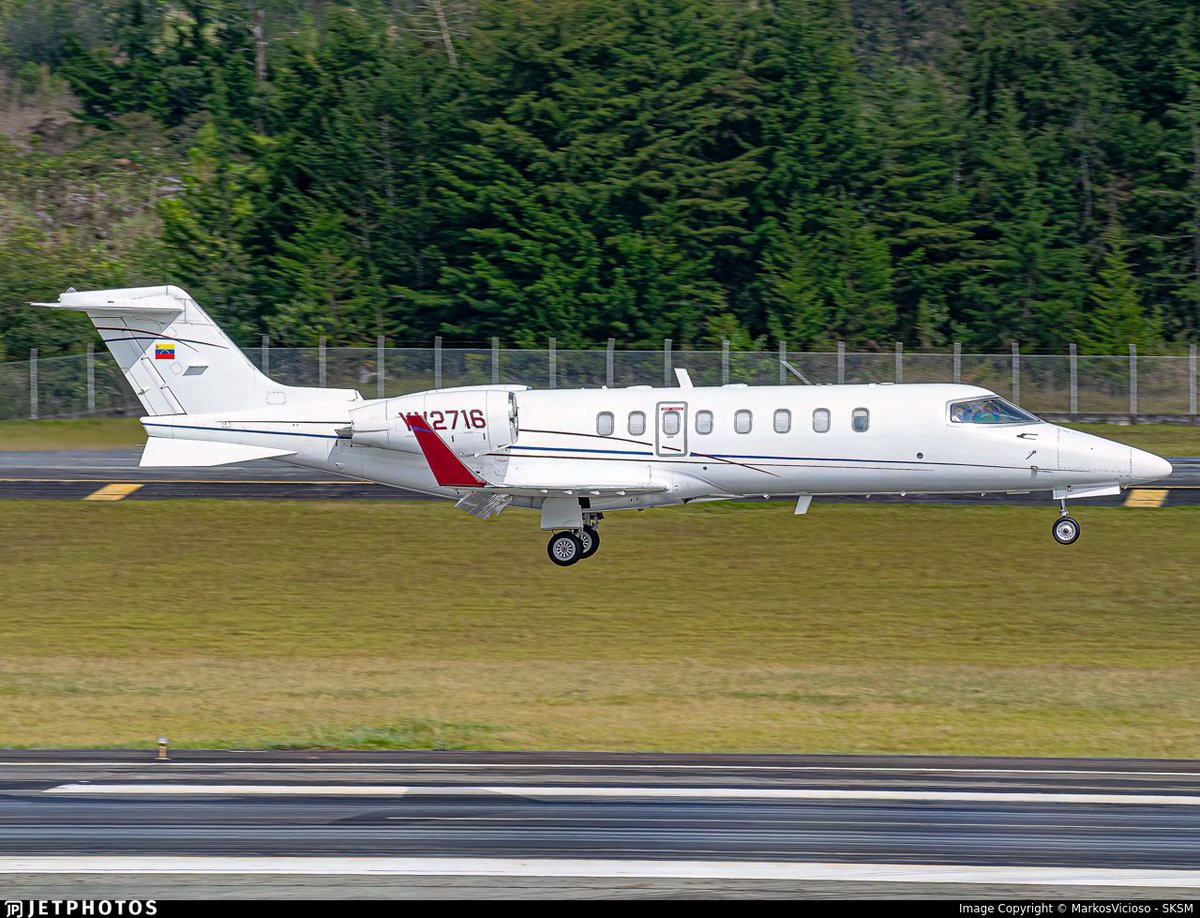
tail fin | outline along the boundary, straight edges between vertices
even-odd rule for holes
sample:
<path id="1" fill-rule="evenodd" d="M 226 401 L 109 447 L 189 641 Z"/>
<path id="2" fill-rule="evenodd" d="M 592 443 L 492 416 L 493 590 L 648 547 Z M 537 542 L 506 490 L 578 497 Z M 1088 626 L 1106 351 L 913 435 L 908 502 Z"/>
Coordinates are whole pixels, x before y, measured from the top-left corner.
<path id="1" fill-rule="evenodd" d="M 57 303 L 33 304 L 88 313 L 149 415 L 196 414 L 250 410 L 266 406 L 301 405 L 321 402 L 359 400 L 357 391 L 281 386 L 262 374 L 185 291 L 173 285 L 83 292 L 70 291 L 61 295 Z"/>

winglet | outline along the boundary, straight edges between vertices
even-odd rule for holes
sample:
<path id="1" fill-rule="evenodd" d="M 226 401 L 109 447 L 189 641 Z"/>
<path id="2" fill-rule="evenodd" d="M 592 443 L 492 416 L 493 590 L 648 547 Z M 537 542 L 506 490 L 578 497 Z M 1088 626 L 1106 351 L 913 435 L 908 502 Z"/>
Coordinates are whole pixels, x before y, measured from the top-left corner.
<path id="1" fill-rule="evenodd" d="M 487 483 L 466 467 L 422 417 L 414 412 L 404 415 L 405 421 L 414 434 L 432 472 L 439 486 L 450 487 L 485 487 Z"/>

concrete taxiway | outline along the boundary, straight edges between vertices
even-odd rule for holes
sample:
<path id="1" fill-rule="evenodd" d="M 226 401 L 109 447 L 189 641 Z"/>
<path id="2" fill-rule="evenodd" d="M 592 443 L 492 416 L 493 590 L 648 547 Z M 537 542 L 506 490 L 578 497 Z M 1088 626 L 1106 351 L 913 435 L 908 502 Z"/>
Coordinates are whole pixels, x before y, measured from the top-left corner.
<path id="1" fill-rule="evenodd" d="M 1200 888 L 1200 762 L 939 757 L 605 755 L 552 753 L 177 752 L 166 762 L 142 752 L 0 752 L 0 886 L 10 898 L 63 895 L 188 896 L 822 896 L 1199 897 Z"/>

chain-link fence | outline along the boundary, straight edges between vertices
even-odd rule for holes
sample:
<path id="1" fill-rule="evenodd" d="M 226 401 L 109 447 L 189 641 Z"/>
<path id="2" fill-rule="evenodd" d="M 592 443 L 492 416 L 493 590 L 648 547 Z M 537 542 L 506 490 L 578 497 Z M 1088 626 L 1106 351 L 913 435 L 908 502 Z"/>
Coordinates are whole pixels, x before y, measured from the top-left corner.
<path id="1" fill-rule="evenodd" d="M 529 385 L 535 388 L 566 388 L 676 385 L 674 369 L 686 369 L 695 385 L 751 384 L 760 385 L 915 382 L 958 382 L 981 386 L 1006 396 L 1035 413 L 1071 415 L 1197 415 L 1197 357 L 1195 345 L 1183 356 L 1139 356 L 1132 347 L 1129 354 L 1117 356 L 1068 355 L 966 354 L 957 347 L 946 353 L 886 352 L 792 352 L 781 346 L 777 351 L 706 351 L 672 350 L 668 341 L 661 350 L 617 350 L 610 341 L 608 348 L 592 350 L 524 350 L 492 348 L 275 348 L 267 346 L 246 349 L 247 356 L 273 378 L 287 385 L 358 389 L 366 398 L 397 395 L 432 388 L 500 383 Z M 0 364 L 0 419 L 66 417 L 96 415 L 140 415 L 142 407 L 108 351 L 92 349 L 86 355 L 44 358 Z"/>

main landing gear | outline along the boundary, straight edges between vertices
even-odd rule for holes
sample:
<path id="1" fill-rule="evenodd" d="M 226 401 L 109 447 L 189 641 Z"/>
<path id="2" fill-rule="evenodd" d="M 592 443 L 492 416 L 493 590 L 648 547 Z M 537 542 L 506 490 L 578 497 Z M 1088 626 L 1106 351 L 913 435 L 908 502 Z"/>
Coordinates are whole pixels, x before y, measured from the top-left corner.
<path id="1" fill-rule="evenodd" d="M 598 551 L 601 542 L 598 527 L 602 514 L 584 514 L 584 526 L 580 529 L 554 533 L 550 538 L 547 547 L 547 554 L 553 562 L 561 566 L 568 566 L 592 556 Z"/>
<path id="2" fill-rule="evenodd" d="M 1052 527 L 1052 535 L 1057 542 L 1064 545 L 1069 545 L 1078 540 L 1080 533 L 1080 523 L 1067 514 L 1066 499 L 1061 499 L 1060 519 L 1055 521 Z"/>

